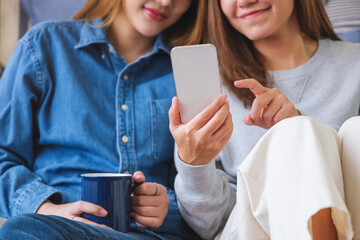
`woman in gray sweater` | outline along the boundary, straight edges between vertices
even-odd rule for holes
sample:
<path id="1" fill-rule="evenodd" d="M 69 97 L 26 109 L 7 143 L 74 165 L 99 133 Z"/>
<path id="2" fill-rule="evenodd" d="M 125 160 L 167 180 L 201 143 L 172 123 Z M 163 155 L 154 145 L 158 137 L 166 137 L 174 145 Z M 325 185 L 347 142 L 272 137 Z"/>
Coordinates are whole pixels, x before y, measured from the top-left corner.
<path id="1" fill-rule="evenodd" d="M 170 112 L 170 129 L 177 143 L 176 156 L 177 175 L 175 185 L 181 212 L 188 223 L 205 239 L 212 239 L 216 236 L 225 239 L 352 239 L 354 227 L 354 238 L 359 237 L 359 215 L 356 205 L 360 199 L 357 192 L 360 187 L 360 161 L 355 161 L 360 155 L 353 141 L 360 129 L 359 118 L 354 118 L 344 124 L 346 120 L 359 115 L 360 103 L 360 46 L 340 41 L 332 29 L 321 0 L 209 0 L 209 32 L 211 41 L 217 46 L 225 94 L 220 96 L 200 114 L 186 124 L 182 124 L 177 98 L 174 98 Z"/>

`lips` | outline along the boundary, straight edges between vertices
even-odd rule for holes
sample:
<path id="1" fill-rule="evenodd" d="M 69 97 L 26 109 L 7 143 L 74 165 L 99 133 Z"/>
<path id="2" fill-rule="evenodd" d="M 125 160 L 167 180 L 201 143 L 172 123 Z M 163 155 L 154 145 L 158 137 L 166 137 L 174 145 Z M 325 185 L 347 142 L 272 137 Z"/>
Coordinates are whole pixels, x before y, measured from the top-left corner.
<path id="1" fill-rule="evenodd" d="M 168 15 L 167 14 L 160 11 L 156 9 L 150 8 L 144 8 L 144 10 L 148 16 L 152 19 L 156 21 L 161 21 L 168 17 Z"/>
<path id="2" fill-rule="evenodd" d="M 246 12 L 240 16 L 240 18 L 247 19 L 253 18 L 256 17 L 269 10 L 272 7 L 268 7 L 268 8 L 258 10 L 254 10 Z"/>

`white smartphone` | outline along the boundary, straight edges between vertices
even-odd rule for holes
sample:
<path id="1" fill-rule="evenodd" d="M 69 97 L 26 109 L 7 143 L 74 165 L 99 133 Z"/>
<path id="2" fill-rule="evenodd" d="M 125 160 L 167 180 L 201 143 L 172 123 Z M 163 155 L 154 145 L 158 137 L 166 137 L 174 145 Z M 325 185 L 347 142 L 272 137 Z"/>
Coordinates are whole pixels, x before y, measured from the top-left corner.
<path id="1" fill-rule="evenodd" d="M 182 123 L 187 123 L 210 104 L 217 96 L 221 94 L 221 83 L 216 49 L 214 45 L 210 44 L 200 44 L 198 45 L 194 45 L 174 47 L 171 51 L 171 59 L 177 96 L 179 100 L 181 120 Z"/>

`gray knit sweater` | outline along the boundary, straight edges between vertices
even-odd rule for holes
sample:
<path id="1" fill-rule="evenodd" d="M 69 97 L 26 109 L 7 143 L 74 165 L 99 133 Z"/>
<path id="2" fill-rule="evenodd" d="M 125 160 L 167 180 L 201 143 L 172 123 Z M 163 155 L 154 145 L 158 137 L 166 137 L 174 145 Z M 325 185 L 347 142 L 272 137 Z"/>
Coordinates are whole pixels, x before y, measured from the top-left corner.
<path id="1" fill-rule="evenodd" d="M 178 158 L 175 150 L 175 161 L 178 172 L 175 182 L 175 189 L 182 214 L 191 227 L 205 239 L 212 239 L 223 228 L 230 213 L 236 202 L 236 176 L 238 167 L 258 141 L 267 130 L 253 126 L 248 126 L 243 123 L 243 117 L 250 112 L 250 108 L 245 108 L 241 102 L 235 96 L 224 89 L 228 96 L 230 104 L 230 110 L 233 116 L 234 128 L 232 136 L 227 145 L 217 158 L 206 165 L 192 166 L 183 162 Z M 345 120 L 353 116 L 359 115 L 360 105 L 360 44 L 352 44 L 344 42 L 325 40 L 320 40 L 318 49 L 312 58 L 304 64 L 292 70 L 269 72 L 273 80 L 272 85 L 285 94 L 300 112 L 304 115 L 310 116 L 327 124 L 338 130 Z"/>

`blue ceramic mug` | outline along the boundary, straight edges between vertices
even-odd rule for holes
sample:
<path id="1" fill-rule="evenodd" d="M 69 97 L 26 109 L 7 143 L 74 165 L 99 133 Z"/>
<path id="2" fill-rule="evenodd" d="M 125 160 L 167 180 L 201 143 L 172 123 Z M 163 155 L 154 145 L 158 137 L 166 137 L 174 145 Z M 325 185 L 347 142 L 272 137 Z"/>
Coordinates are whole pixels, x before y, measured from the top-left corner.
<path id="1" fill-rule="evenodd" d="M 101 217 L 86 213 L 83 214 L 82 217 L 100 224 L 104 224 L 120 232 L 128 232 L 130 229 L 131 218 L 130 217 L 130 198 L 132 191 L 132 174 L 110 173 L 89 173 L 87 174 L 82 174 L 82 200 L 93 203 L 102 207 L 108 212 L 107 216 Z"/>

